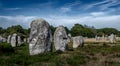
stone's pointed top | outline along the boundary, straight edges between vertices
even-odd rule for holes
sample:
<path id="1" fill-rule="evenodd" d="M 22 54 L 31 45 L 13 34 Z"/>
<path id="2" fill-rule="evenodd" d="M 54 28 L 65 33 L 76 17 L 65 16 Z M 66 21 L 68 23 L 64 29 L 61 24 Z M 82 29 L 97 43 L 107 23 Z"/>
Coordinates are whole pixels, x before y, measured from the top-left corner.
<path id="1" fill-rule="evenodd" d="M 40 19 L 33 20 L 32 22 L 48 22 L 42 18 L 38 18 Z"/>
<path id="2" fill-rule="evenodd" d="M 13 35 L 17 35 L 15 32 Z"/>
<path id="3" fill-rule="evenodd" d="M 61 27 L 65 27 L 62 25 L 58 26 Z"/>
<path id="4" fill-rule="evenodd" d="M 41 24 L 45 25 L 49 25 L 49 23 L 45 20 L 41 18 L 39 19 L 33 20 L 31 24 L 32 27 L 32 24 L 36 24 L 37 25 Z"/>

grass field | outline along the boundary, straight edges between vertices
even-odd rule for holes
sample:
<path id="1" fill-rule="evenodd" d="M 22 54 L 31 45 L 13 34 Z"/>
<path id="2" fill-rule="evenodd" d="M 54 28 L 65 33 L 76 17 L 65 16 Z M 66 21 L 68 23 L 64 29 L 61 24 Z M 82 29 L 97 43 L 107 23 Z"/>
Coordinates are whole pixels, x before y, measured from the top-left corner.
<path id="1" fill-rule="evenodd" d="M 31 56 L 29 54 L 28 44 L 23 45 L 19 47 L 13 48 L 9 45 L 11 44 L 3 43 L 1 43 L 0 46 L 0 66 L 120 66 L 120 46 L 108 46 L 107 44 L 103 44 L 103 46 L 95 46 L 88 43 L 86 44 L 90 44 L 84 47 L 80 47 L 76 49 L 72 49 L 72 43 L 68 46 L 70 47 L 68 51 L 64 52 L 55 52 L 55 50 L 52 51 L 54 52 L 50 52 L 37 55 Z M 95 44 L 97 44 L 96 42 Z"/>

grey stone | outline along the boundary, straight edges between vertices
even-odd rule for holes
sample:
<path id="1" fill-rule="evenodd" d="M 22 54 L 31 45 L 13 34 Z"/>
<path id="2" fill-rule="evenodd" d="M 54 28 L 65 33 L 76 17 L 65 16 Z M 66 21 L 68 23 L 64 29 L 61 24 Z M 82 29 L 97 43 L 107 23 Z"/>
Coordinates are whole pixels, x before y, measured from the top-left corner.
<path id="1" fill-rule="evenodd" d="M 0 42 L 3 42 L 3 38 L 4 37 L 0 36 Z"/>
<path id="2" fill-rule="evenodd" d="M 55 49 L 58 51 L 63 51 L 67 50 L 68 46 L 68 42 L 67 39 L 68 39 L 65 28 L 63 26 L 59 26 L 55 31 L 54 36 L 54 41 Z"/>
<path id="3" fill-rule="evenodd" d="M 27 43 L 31 42 L 29 40 L 31 39 L 27 38 Z"/>
<path id="4" fill-rule="evenodd" d="M 68 40 L 66 41 L 71 42 L 72 40 L 71 34 L 68 34 Z"/>
<path id="5" fill-rule="evenodd" d="M 112 33 L 109 37 L 109 39 L 110 43 L 114 43 L 115 41 L 115 35 L 113 34 Z"/>
<path id="6" fill-rule="evenodd" d="M 17 42 L 18 40 L 18 45 L 19 47 L 22 43 L 21 37 L 19 35 L 18 38 Z"/>
<path id="7" fill-rule="evenodd" d="M 26 37 L 25 39 L 24 37 L 24 43 L 28 42 L 27 41 Z"/>
<path id="8" fill-rule="evenodd" d="M 52 50 L 52 44 L 51 46 L 52 40 L 52 36 L 49 23 L 47 22 L 43 19 L 39 19 L 32 21 L 31 26 L 30 39 L 29 47 L 30 53 L 30 55 L 35 55 L 41 53 L 48 52 Z"/>
<path id="9" fill-rule="evenodd" d="M 1 36 L 0 37 L 0 42 L 6 42 L 6 38 L 5 38 Z"/>
<path id="10" fill-rule="evenodd" d="M 7 43 L 10 43 L 11 41 L 11 36 L 10 34 L 7 38 Z"/>
<path id="11" fill-rule="evenodd" d="M 76 48 L 80 46 L 83 47 L 84 45 L 84 38 L 81 36 L 75 36 L 77 37 L 73 37 L 73 48 Z"/>
<path id="12" fill-rule="evenodd" d="M 17 45 L 17 35 L 18 34 L 14 33 L 11 38 L 11 45 L 12 47 L 16 47 Z"/>

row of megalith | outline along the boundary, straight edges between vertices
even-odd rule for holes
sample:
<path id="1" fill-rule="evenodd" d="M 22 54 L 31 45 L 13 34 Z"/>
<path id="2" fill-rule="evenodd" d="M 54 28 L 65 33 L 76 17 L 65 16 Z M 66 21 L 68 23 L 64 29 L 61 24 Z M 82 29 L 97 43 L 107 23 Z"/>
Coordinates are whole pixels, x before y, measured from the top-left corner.
<path id="1" fill-rule="evenodd" d="M 12 47 L 14 47 L 22 45 L 24 43 L 29 43 L 29 51 L 30 55 L 34 55 L 46 52 L 48 52 L 52 51 L 54 45 L 56 51 L 63 51 L 61 52 L 67 51 L 69 47 L 68 45 L 71 41 L 72 43 L 72 47 L 75 48 L 80 47 L 78 46 L 83 47 L 84 45 L 84 38 L 82 36 L 78 36 L 72 37 L 71 34 L 68 34 L 68 36 L 65 29 L 62 25 L 57 27 L 55 31 L 53 37 L 52 35 L 50 26 L 48 22 L 43 19 L 36 19 L 38 20 L 33 20 L 30 25 L 30 33 L 29 38 L 21 38 L 21 36 L 20 36 L 15 33 L 11 35 L 8 36 L 7 39 L 6 39 L 1 36 L 0 37 L 0 42 L 5 42 L 10 43 Z M 117 37 L 113 34 L 112 34 L 106 38 L 109 39 L 110 42 L 113 43 L 115 42 L 115 39 L 119 39 L 120 38 L 115 38 Z M 107 37 L 101 36 L 103 37 L 95 36 L 96 41 L 98 41 L 102 39 L 100 38 L 104 39 Z"/>
<path id="2" fill-rule="evenodd" d="M 16 47 L 22 45 L 23 43 L 27 43 L 28 40 L 29 42 L 29 38 L 27 39 L 28 38 L 23 38 L 15 33 L 13 34 L 8 36 L 7 39 L 7 43 L 10 43 L 12 47 Z"/>
<path id="3" fill-rule="evenodd" d="M 53 47 L 52 46 L 52 41 L 54 44 L 54 48 L 55 46 L 56 51 L 67 51 L 69 42 L 72 40 L 73 40 L 73 48 L 77 48 L 79 46 L 83 46 L 84 42 L 84 40 L 82 36 L 74 37 L 72 38 L 70 34 L 67 35 L 66 31 L 64 27 L 65 26 L 61 26 L 57 27 L 57 28 L 54 33 L 54 36 L 52 36 L 52 35 L 49 23 L 43 19 L 38 19 L 33 21 L 32 21 L 31 25 L 29 26 L 31 26 L 30 39 L 29 47 L 30 55 L 35 55 L 41 53 L 52 51 Z"/>
<path id="4" fill-rule="evenodd" d="M 120 38 L 113 34 L 108 35 L 110 36 L 105 35 L 107 36 L 103 35 L 102 37 L 96 35 L 95 37 L 96 41 L 105 40 L 110 42 L 111 43 L 115 43 L 117 39 L 118 41 Z"/>

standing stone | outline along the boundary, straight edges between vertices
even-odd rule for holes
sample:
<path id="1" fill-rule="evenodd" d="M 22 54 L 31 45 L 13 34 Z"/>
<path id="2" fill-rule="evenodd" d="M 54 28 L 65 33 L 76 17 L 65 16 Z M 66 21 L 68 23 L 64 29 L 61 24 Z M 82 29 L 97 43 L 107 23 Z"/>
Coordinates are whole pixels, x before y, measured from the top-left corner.
<path id="1" fill-rule="evenodd" d="M 10 34 L 7 38 L 7 43 L 10 43 L 11 41 L 11 36 Z"/>
<path id="2" fill-rule="evenodd" d="M 21 37 L 19 35 L 18 37 L 18 45 L 20 46 L 22 43 Z"/>
<path id="3" fill-rule="evenodd" d="M 68 46 L 67 36 L 65 28 L 63 26 L 59 26 L 55 31 L 54 36 L 54 41 L 55 49 L 58 51 L 63 51 L 67 50 Z"/>
<path id="4" fill-rule="evenodd" d="M 105 40 L 105 35 L 102 35 L 102 40 Z"/>
<path id="5" fill-rule="evenodd" d="M 80 46 L 83 47 L 84 45 L 84 40 L 82 36 L 76 36 L 78 37 L 73 37 L 73 48 L 76 48 Z"/>
<path id="6" fill-rule="evenodd" d="M 6 38 L 2 38 L 3 42 L 6 42 L 8 40 Z"/>
<path id="7" fill-rule="evenodd" d="M 114 43 L 115 41 L 115 35 L 113 34 L 112 33 L 109 37 L 110 43 Z"/>
<path id="8" fill-rule="evenodd" d="M 27 43 L 29 43 L 29 38 L 27 38 Z"/>
<path id="9" fill-rule="evenodd" d="M 68 34 L 68 40 L 66 41 L 71 42 L 72 39 L 71 34 Z"/>
<path id="10" fill-rule="evenodd" d="M 101 39 L 101 37 L 96 35 L 95 37 L 96 41 L 100 41 Z"/>
<path id="11" fill-rule="evenodd" d="M 49 23 L 42 19 L 38 19 L 33 21 L 32 20 L 31 26 L 30 39 L 29 47 L 30 53 L 30 55 L 35 55 L 41 53 L 47 52 L 52 50 L 52 44 L 51 46 L 52 40 L 52 36 Z"/>
<path id="12" fill-rule="evenodd" d="M 28 42 L 27 41 L 26 37 L 25 39 L 24 37 L 24 43 Z"/>
<path id="13" fill-rule="evenodd" d="M 17 35 L 18 34 L 14 33 L 11 38 L 11 45 L 12 47 L 16 47 L 17 45 Z"/>
<path id="14" fill-rule="evenodd" d="M 6 38 L 5 38 L 1 36 L 0 37 L 0 42 L 6 42 Z"/>
<path id="15" fill-rule="evenodd" d="M 0 42 L 3 42 L 3 39 L 1 35 L 0 38 Z"/>

